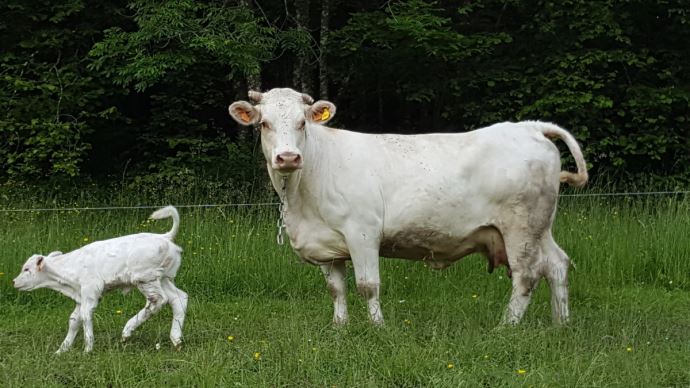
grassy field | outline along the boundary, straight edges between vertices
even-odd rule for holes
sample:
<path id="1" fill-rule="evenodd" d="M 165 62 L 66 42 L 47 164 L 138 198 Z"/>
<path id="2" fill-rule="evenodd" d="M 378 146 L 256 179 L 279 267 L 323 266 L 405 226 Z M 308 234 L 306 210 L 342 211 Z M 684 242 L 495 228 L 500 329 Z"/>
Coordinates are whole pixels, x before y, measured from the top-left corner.
<path id="1" fill-rule="evenodd" d="M 369 326 L 363 300 L 356 294 L 351 270 L 348 278 L 351 324 L 341 329 L 331 328 L 332 305 L 317 267 L 299 263 L 289 247 L 275 245 L 276 208 L 270 207 L 247 209 L 181 209 L 181 231 L 177 241 L 184 249 L 183 264 L 176 283 L 191 295 L 183 351 L 175 351 L 168 339 L 171 315 L 168 307 L 141 327 L 125 345 L 119 342 L 122 326 L 145 303 L 139 292 L 106 294 L 95 313 L 95 352 L 83 355 L 81 336 L 70 353 L 58 356 L 53 354 L 64 337 L 73 302 L 49 289 L 18 294 L 10 283 L 30 253 L 71 250 L 90 241 L 136 232 L 168 230 L 170 222 L 143 223 L 150 211 L 141 210 L 2 213 L 0 227 L 0 385 L 14 387 L 41 386 L 324 386 L 472 387 L 481 386 L 690 386 L 690 197 L 637 199 L 562 198 L 555 228 L 556 239 L 577 265 L 571 272 L 571 325 L 554 328 L 550 322 L 549 292 L 545 283 L 541 284 L 520 327 L 496 328 L 511 287 L 503 269 L 487 275 L 485 260 L 473 255 L 442 272 L 433 271 L 414 261 L 382 260 L 384 328 Z"/>

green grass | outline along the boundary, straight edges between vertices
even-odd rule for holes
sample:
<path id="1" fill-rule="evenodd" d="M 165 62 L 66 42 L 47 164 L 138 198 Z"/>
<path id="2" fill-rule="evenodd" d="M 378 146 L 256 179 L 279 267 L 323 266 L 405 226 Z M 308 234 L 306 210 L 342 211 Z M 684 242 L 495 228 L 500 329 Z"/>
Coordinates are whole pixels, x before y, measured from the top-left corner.
<path id="1" fill-rule="evenodd" d="M 342 329 L 331 327 L 332 305 L 318 268 L 299 263 L 289 247 L 275 245 L 276 208 L 181 210 L 182 222 L 178 243 L 186 250 L 176 284 L 191 295 L 183 351 L 175 351 L 168 339 L 171 315 L 168 307 L 136 331 L 128 344 L 119 343 L 120 333 L 127 319 L 142 307 L 144 301 L 140 294 L 107 293 L 95 313 L 95 352 L 83 355 L 80 337 L 71 352 L 60 356 L 53 355 L 65 335 L 73 302 L 51 290 L 17 293 L 9 282 L 32 253 L 74 249 L 88 241 L 137 232 L 168 230 L 169 222 L 143 223 L 150 210 L 67 212 L 3 213 L 0 225 L 0 317 L 0 385 L 5 386 L 313 386 L 429 386 L 433 387 L 482 386 L 690 386 L 690 198 L 617 199 L 617 200 L 562 198 L 554 231 L 557 240 L 577 265 L 571 272 L 571 325 L 556 328 L 550 324 L 549 291 L 542 282 L 520 327 L 496 328 L 511 289 L 503 268 L 487 275 L 485 260 L 473 255 L 444 271 L 433 271 L 416 262 L 382 259 L 384 328 L 369 325 L 363 300 L 356 294 L 351 269 L 348 280 L 351 323 Z"/>

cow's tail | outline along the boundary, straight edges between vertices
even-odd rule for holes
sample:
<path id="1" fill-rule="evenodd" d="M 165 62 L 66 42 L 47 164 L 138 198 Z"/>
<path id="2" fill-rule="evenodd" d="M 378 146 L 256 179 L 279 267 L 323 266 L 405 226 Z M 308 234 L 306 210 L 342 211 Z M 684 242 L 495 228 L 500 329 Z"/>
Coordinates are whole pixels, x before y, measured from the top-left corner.
<path id="1" fill-rule="evenodd" d="M 150 215 L 149 219 L 163 219 L 172 217 L 173 221 L 173 225 L 170 231 L 162 235 L 166 238 L 172 241 L 175 238 L 179 228 L 179 214 L 176 208 L 172 206 L 167 206 L 157 210 Z"/>
<path id="2" fill-rule="evenodd" d="M 547 123 L 539 123 L 542 134 L 550 138 L 560 138 L 567 146 L 575 161 L 577 168 L 577 173 L 565 171 L 560 171 L 560 182 L 564 182 L 576 187 L 582 187 L 588 182 L 588 176 L 587 167 L 581 149 L 576 140 L 568 131 L 553 124 Z"/>

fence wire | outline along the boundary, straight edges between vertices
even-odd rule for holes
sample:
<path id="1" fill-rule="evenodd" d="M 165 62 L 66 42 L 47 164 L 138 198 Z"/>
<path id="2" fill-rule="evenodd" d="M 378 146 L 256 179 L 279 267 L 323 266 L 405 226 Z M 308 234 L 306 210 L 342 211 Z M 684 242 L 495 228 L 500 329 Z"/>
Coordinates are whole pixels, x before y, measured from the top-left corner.
<path id="1" fill-rule="evenodd" d="M 33 208 L 20 208 L 14 209 L 8 208 L 0 209 L 0 213 L 25 212 L 83 211 L 131 210 L 157 209 L 167 205 L 139 205 L 137 206 L 112 206 L 90 207 L 77 207 Z M 559 194 L 559 197 L 604 197 L 647 196 L 670 195 L 685 195 L 690 194 L 690 191 L 649 191 L 647 192 L 624 192 L 602 193 Z M 259 202 L 257 203 L 235 203 L 213 204 L 188 204 L 172 205 L 178 208 L 212 208 L 235 207 L 276 206 L 281 204 L 278 202 Z"/>

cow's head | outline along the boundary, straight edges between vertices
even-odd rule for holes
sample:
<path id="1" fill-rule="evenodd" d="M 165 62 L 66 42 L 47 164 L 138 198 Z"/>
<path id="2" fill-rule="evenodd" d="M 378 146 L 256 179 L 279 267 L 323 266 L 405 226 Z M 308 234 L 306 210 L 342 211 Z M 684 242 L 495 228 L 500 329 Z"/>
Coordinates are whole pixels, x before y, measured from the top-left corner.
<path id="1" fill-rule="evenodd" d="M 252 103 L 245 101 L 237 101 L 230 105 L 229 112 L 233 119 L 243 125 L 255 125 L 260 128 L 263 152 L 269 167 L 280 174 L 288 174 L 302 167 L 305 141 L 310 125 L 317 124 L 324 124 L 331 120 L 336 110 L 335 105 L 328 101 L 321 100 L 314 103 L 309 95 L 300 93 L 288 88 L 274 89 L 264 93 L 249 91 L 249 98 Z"/>

